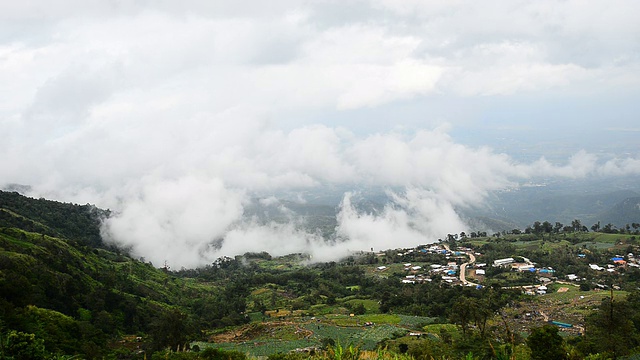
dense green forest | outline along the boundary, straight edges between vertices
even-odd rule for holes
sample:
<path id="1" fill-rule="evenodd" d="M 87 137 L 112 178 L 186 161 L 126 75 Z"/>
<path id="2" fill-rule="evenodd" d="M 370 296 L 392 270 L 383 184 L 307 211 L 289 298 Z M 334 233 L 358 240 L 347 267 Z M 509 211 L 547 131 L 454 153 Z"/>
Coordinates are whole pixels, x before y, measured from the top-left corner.
<path id="1" fill-rule="evenodd" d="M 148 358 L 203 359 L 261 357 L 280 358 L 470 358 L 565 359 L 627 357 L 640 352 L 640 271 L 634 267 L 599 273 L 589 270 L 590 263 L 605 263 L 618 253 L 638 253 L 635 226 L 613 235 L 591 232 L 580 224 L 547 226 L 547 222 L 534 224 L 526 230 L 489 235 L 477 232 L 446 237 L 440 244 L 452 249 L 473 248 L 485 263 L 510 256 L 531 258 L 541 267 L 554 268 L 558 279 L 573 273 L 582 280 L 569 287 L 574 300 L 560 293 L 542 297 L 526 296 L 519 287 L 539 281 L 530 273 L 521 273 L 490 266 L 481 286 L 460 286 L 447 283 L 442 275 L 431 276 L 427 282 L 409 284 L 400 280 L 407 278 L 406 264 L 445 264 L 452 260 L 439 253 L 427 252 L 425 246 L 401 252 L 397 250 L 352 255 L 339 262 L 310 263 L 304 253 L 275 258 L 267 253 L 249 253 L 231 258 L 222 258 L 202 268 L 171 271 L 130 257 L 125 250 L 105 245 L 100 239 L 100 221 L 110 213 L 89 205 L 82 206 L 27 198 L 16 193 L 0 192 L 0 359 L 139 359 Z M 522 322 L 534 308 L 562 319 L 560 310 L 569 306 L 580 310 L 566 318 L 580 321 L 580 333 L 565 333 L 546 322 Z M 240 347 L 252 345 L 267 352 L 262 356 Z M 306 347 L 308 352 L 288 352 L 287 343 L 292 349 Z M 591 301 L 580 308 L 575 301 Z"/>

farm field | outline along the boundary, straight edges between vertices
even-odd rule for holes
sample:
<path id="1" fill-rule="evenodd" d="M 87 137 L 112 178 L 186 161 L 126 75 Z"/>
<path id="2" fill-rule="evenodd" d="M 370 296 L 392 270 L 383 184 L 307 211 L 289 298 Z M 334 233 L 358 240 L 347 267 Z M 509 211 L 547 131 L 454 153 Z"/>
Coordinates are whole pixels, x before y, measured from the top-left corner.
<path id="1" fill-rule="evenodd" d="M 255 356 L 265 356 L 275 353 L 285 353 L 295 349 L 314 348 L 322 348 L 328 341 L 345 346 L 351 345 L 356 346 L 363 350 L 375 350 L 377 344 L 383 341 L 407 335 L 411 330 L 417 329 L 422 331 L 424 324 L 432 323 L 435 319 L 425 317 L 398 315 L 376 314 L 353 316 L 333 314 L 313 319 L 305 317 L 295 317 L 288 321 L 259 322 L 235 328 L 231 330 L 211 336 L 208 342 L 193 342 L 201 349 L 212 347 L 227 350 L 235 350 Z M 448 323 L 442 326 L 453 326 Z"/>

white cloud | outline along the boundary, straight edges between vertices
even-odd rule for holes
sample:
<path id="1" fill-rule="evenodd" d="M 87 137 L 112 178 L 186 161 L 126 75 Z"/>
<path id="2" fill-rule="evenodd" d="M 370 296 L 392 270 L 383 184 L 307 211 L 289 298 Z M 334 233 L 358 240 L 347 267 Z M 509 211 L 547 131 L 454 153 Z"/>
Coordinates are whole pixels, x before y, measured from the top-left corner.
<path id="1" fill-rule="evenodd" d="M 257 249 L 278 252 L 311 249 L 319 259 L 338 252 L 302 230 L 301 224 L 261 224 L 242 218 L 247 196 L 256 196 L 276 205 L 271 195 L 280 191 L 298 192 L 320 186 L 356 188 L 362 185 L 399 189 L 390 196 L 390 204 L 375 215 L 357 212 L 345 196 L 338 233 L 347 238 L 342 249 L 381 247 L 429 240 L 466 228 L 455 212 L 457 208 L 481 203 L 487 194 L 523 179 L 539 176 L 579 177 L 638 173 L 635 154 L 605 161 L 588 152 L 578 152 L 562 166 L 543 159 L 530 163 L 519 163 L 486 147 L 469 147 L 454 140 L 446 128 L 432 130 L 429 124 L 451 122 L 453 129 L 494 121 L 481 111 L 487 98 L 512 112 L 521 98 L 555 111 L 549 100 L 580 99 L 582 103 L 599 104 L 602 114 L 620 108 L 620 95 L 640 92 L 636 2 L 619 0 L 612 3 L 493 1 L 473 3 L 458 1 L 379 1 L 350 3 L 351 12 L 334 2 L 308 4 L 286 1 L 267 2 L 195 1 L 179 2 L 104 3 L 99 1 L 15 2 L 0 5 L 0 90 L 0 181 L 33 185 L 35 193 L 83 203 L 94 202 L 118 212 L 105 229 L 113 240 L 129 246 L 158 265 L 169 259 L 173 266 L 193 266 L 211 261 L 214 256 Z M 637 116 L 631 110 L 626 123 L 608 119 L 607 128 L 631 128 Z M 431 111 L 441 102 L 451 108 L 444 116 Z M 583 128 L 583 117 L 567 118 L 567 122 Z M 534 125 L 513 120 L 508 126 L 527 128 Z M 225 239 L 219 250 L 208 245 L 215 239 Z M 635 109 L 635 99 L 621 101 L 629 109 Z M 527 110 L 504 116 L 515 120 Z"/>
<path id="2" fill-rule="evenodd" d="M 607 161 L 602 167 L 598 168 L 598 173 L 609 176 L 640 175 L 640 159 L 636 158 L 625 158 L 621 159 L 618 158 Z"/>
<path id="3" fill-rule="evenodd" d="M 158 266 L 166 259 L 171 264 L 191 267 L 211 262 L 218 257 L 210 245 L 214 241 L 222 239 L 234 223 L 241 219 L 244 197 L 242 192 L 226 189 L 222 181 L 215 179 L 204 179 L 188 176 L 173 181 L 165 180 L 145 179 L 138 193 L 133 193 L 123 200 L 124 204 L 120 211 L 105 221 L 103 235 L 104 239 L 132 248 L 134 253 L 146 257 Z"/>
<path id="4" fill-rule="evenodd" d="M 434 241 L 450 233 L 470 230 L 457 213 L 457 208 L 481 204 L 490 191 L 506 188 L 520 180 L 541 177 L 581 178 L 605 172 L 615 174 L 614 168 L 629 174 L 634 164 L 631 160 L 608 162 L 600 169 L 596 155 L 580 152 L 571 157 L 567 165 L 557 166 L 544 159 L 528 164 L 518 164 L 505 155 L 495 153 L 488 148 L 474 149 L 455 143 L 442 131 L 421 131 L 413 137 L 406 138 L 397 134 L 381 134 L 364 138 L 340 138 L 337 130 L 324 127 L 312 127 L 294 130 L 287 134 L 279 132 L 267 133 L 246 139 L 240 152 L 231 152 L 225 161 L 184 168 L 176 168 L 176 163 L 132 187 L 116 207 L 120 212 L 106 223 L 106 232 L 113 241 L 132 247 L 135 252 L 156 263 L 168 260 L 171 265 L 192 266 L 209 262 L 219 256 L 236 254 L 248 251 L 267 251 L 276 255 L 291 252 L 310 252 L 316 260 L 344 256 L 347 250 L 365 250 L 371 247 L 380 248 L 406 247 Z M 389 203 L 376 213 L 362 213 L 352 205 L 350 193 L 345 195 L 338 218 L 336 234 L 341 240 L 329 249 L 313 230 L 305 230 L 305 226 L 272 195 L 259 201 L 264 206 L 274 206 L 290 220 L 285 224 L 261 224 L 242 215 L 247 191 L 257 194 L 280 190 L 311 188 L 321 184 L 342 185 L 357 188 L 358 184 L 405 189 L 389 193 Z M 178 152 L 164 160 L 169 164 L 182 157 L 183 153 Z M 168 174 L 177 172 L 187 175 L 174 180 L 167 179 Z M 219 240 L 220 249 L 208 245 L 214 240 Z M 236 165 L 238 173 L 230 174 L 227 169 Z"/>

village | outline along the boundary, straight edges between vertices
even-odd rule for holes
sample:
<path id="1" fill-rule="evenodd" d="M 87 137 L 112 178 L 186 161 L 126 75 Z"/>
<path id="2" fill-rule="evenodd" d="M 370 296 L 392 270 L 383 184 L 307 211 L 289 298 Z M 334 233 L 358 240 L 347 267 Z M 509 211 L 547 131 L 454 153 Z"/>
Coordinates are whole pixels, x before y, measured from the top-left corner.
<path id="1" fill-rule="evenodd" d="M 584 318 L 580 312 L 596 308 L 604 297 L 613 296 L 613 291 L 621 291 L 622 283 L 618 282 L 628 270 L 640 267 L 640 261 L 632 252 L 608 257 L 597 263 L 590 262 L 589 250 L 577 251 L 572 260 L 577 264 L 578 273 L 566 273 L 549 266 L 541 266 L 533 259 L 523 256 L 513 255 L 509 257 L 493 258 L 472 247 L 459 246 L 452 250 L 448 244 L 442 242 L 437 244 L 419 246 L 409 249 L 397 249 L 392 252 L 376 253 L 377 258 L 393 258 L 397 263 L 388 261 L 385 265 L 377 266 L 375 271 L 380 276 L 397 276 L 400 282 L 408 286 L 425 283 L 439 282 L 444 286 L 464 286 L 479 289 L 500 284 L 502 289 L 519 290 L 523 295 L 538 299 L 524 307 L 506 308 L 501 316 L 513 328 L 525 331 L 533 326 L 540 326 L 550 324 L 557 326 L 560 331 L 572 335 L 581 335 L 585 331 Z M 558 294 L 548 298 L 552 292 Z"/>
<path id="2" fill-rule="evenodd" d="M 503 286 L 510 289 L 520 288 L 525 295 L 545 295 L 548 291 L 548 285 L 555 282 L 576 286 L 588 281 L 588 278 L 579 276 L 574 273 L 564 274 L 558 274 L 552 266 L 541 267 L 527 257 L 518 256 L 496 259 L 489 263 L 476 261 L 484 258 L 483 254 L 469 247 L 459 247 L 455 250 L 451 250 L 448 245 L 442 244 L 423 245 L 410 249 L 396 249 L 395 258 L 405 258 L 420 259 L 420 255 L 432 255 L 429 259 L 434 259 L 433 255 L 437 256 L 441 261 L 429 263 L 423 261 L 405 262 L 401 264 L 404 275 L 399 280 L 404 284 L 419 284 L 436 280 L 454 286 L 468 286 L 482 288 L 487 280 L 487 269 L 496 268 L 502 271 L 534 275 L 535 283 L 515 286 Z M 618 274 L 628 268 L 640 268 L 640 261 L 633 253 L 629 253 L 624 256 L 617 255 L 609 259 L 608 263 L 598 264 L 588 263 L 586 255 L 581 253 L 576 256 L 587 265 L 592 273 L 591 279 L 598 278 L 602 274 Z M 610 287 L 616 290 L 621 290 L 619 285 L 594 281 L 592 288 L 605 290 Z M 375 267 L 378 273 L 387 272 L 398 267 L 391 264 Z M 375 255 L 381 257 L 389 254 L 383 252 Z"/>

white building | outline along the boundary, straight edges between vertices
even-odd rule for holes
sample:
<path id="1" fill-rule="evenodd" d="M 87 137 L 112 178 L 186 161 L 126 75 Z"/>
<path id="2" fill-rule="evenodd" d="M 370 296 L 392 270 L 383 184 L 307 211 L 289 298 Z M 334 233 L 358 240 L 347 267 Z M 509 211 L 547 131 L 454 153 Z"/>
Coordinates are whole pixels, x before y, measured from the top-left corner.
<path id="1" fill-rule="evenodd" d="M 493 265 L 497 267 L 500 266 L 504 266 L 515 262 L 516 261 L 512 258 L 506 258 L 502 259 L 499 259 L 494 261 Z"/>

